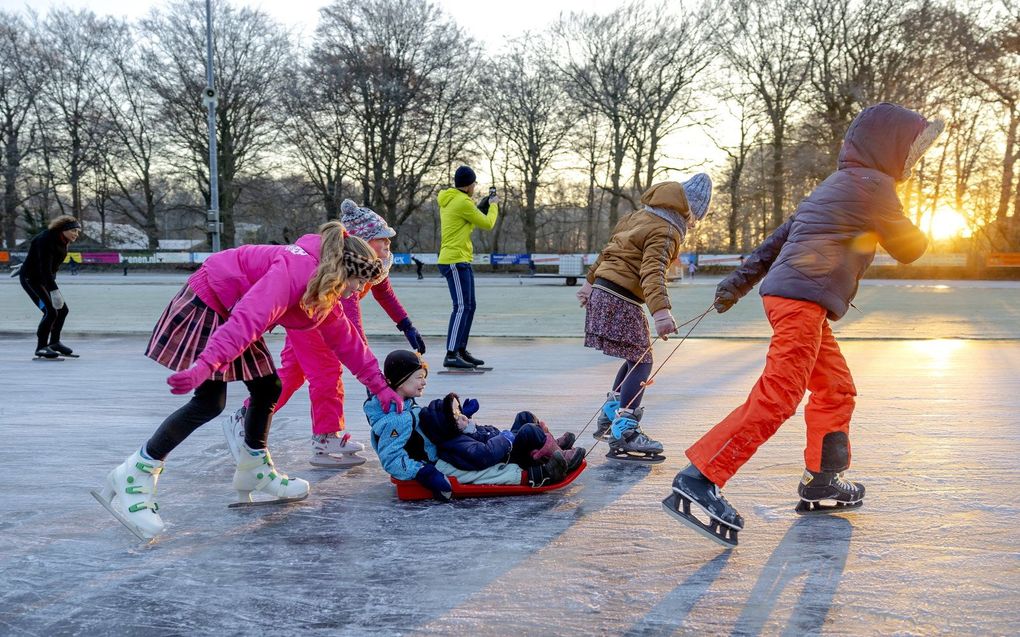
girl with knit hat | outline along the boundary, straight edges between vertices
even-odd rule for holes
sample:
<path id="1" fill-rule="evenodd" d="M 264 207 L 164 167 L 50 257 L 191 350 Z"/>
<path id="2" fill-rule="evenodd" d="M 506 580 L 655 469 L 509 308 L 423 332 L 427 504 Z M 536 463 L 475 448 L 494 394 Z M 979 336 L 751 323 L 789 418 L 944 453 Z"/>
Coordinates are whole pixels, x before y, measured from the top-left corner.
<path id="1" fill-rule="evenodd" d="M 156 500 L 156 483 L 168 454 L 199 427 L 219 415 L 225 406 L 228 382 L 243 381 L 251 394 L 244 424 L 244 438 L 232 485 L 243 503 L 249 503 L 255 490 L 274 498 L 268 502 L 290 502 L 308 497 L 309 482 L 290 478 L 276 470 L 265 444 L 281 383 L 262 333 L 275 327 L 316 332 L 340 360 L 379 398 L 384 410 L 402 409 L 402 402 L 388 386 L 376 360 L 352 324 L 337 308 L 337 299 L 351 295 L 382 272 L 382 262 L 364 240 L 348 235 L 339 220 L 323 224 L 318 234 L 305 235 L 292 245 L 246 245 L 211 255 L 171 301 L 155 327 L 145 354 L 175 372 L 166 380 L 175 395 L 195 391 L 190 402 L 166 418 L 145 444 L 109 473 L 103 490 L 91 493 L 141 539 L 151 538 L 165 529 Z"/>
<path id="2" fill-rule="evenodd" d="M 857 389 L 828 323 L 844 316 L 879 244 L 896 260 L 906 264 L 922 257 L 927 245 L 926 236 L 904 215 L 895 184 L 907 180 L 914 165 L 940 134 L 943 124 L 895 104 L 883 103 L 864 109 L 848 127 L 838 161 L 838 168 L 800 203 L 795 213 L 758 246 L 743 264 L 718 285 L 714 305 L 718 312 L 725 312 L 759 282 L 766 315 L 773 328 L 765 369 L 746 400 L 685 451 L 691 463 L 673 479 L 672 494 L 662 502 L 668 514 L 726 546 L 735 546 L 745 521 L 719 491 L 796 410 L 808 390 L 811 394 L 803 415 L 807 426 L 805 470 L 797 491 L 802 499 L 796 510 L 802 513 L 861 506 L 865 486 L 845 479 L 843 473 L 850 465 L 849 427 Z M 692 507 L 701 509 L 710 521 L 706 523 L 691 514 Z"/>
<path id="3" fill-rule="evenodd" d="M 628 214 L 619 221 L 608 243 L 588 272 L 586 281 L 576 296 L 586 310 L 585 346 L 623 360 L 603 406 L 594 435 L 595 439 L 609 439 L 609 459 L 654 463 L 663 462 L 662 445 L 643 433 L 639 424 L 643 411 L 640 405 L 653 363 L 649 329 L 644 306 L 652 313 L 657 337 L 665 339 L 677 329 L 668 295 L 666 273 L 670 264 L 676 260 L 687 231 L 705 216 L 709 208 L 712 184 L 708 174 L 700 173 L 685 182 L 663 182 L 652 185 L 641 197 L 643 207 Z"/>
<path id="4" fill-rule="evenodd" d="M 309 462 L 314 466 L 328 468 L 345 468 L 363 464 L 366 460 L 357 453 L 366 448 L 345 431 L 343 367 L 335 354 L 317 332 L 288 331 L 278 373 L 282 383 L 282 392 L 275 409 L 279 411 L 307 379 L 311 404 L 312 452 Z M 397 234 L 380 215 L 366 207 L 360 207 L 347 198 L 341 204 L 342 222 L 349 233 L 366 241 L 382 261 L 382 268 L 378 275 L 365 283 L 360 290 L 338 300 L 342 312 L 352 324 L 363 342 L 367 345 L 360 304 L 369 291 L 417 352 L 425 354 L 425 344 L 394 291 L 388 274 L 394 260 L 390 248 L 390 240 Z M 238 443 L 243 437 L 245 406 L 224 422 L 225 433 L 233 453 L 237 453 Z"/>

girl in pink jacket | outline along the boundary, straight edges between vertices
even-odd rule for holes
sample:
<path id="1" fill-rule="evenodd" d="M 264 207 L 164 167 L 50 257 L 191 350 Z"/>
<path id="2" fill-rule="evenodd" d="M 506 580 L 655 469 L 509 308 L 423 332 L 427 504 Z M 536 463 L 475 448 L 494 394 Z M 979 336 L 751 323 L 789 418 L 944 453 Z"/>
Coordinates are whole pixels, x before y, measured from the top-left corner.
<path id="1" fill-rule="evenodd" d="M 278 412 L 307 379 L 311 404 L 312 436 L 312 455 L 309 462 L 315 467 L 344 468 L 363 464 L 366 459 L 356 454 L 365 449 L 364 444 L 354 440 L 345 430 L 343 403 L 345 394 L 342 377 L 343 365 L 336 355 L 316 331 L 288 331 L 278 373 L 282 383 L 282 392 L 274 410 Z M 366 241 L 383 263 L 382 271 L 359 291 L 340 299 L 341 309 L 367 346 L 367 337 L 363 326 L 360 301 L 370 292 L 417 352 L 425 354 L 424 342 L 395 294 L 388 275 L 393 258 L 389 248 L 391 239 L 396 233 L 383 218 L 369 208 L 357 206 L 353 200 L 346 199 L 341 204 L 342 222 L 349 233 Z M 246 403 L 225 424 L 227 438 L 232 450 L 239 449 L 238 441 L 244 436 L 243 422 L 248 405 Z"/>
<path id="2" fill-rule="evenodd" d="M 156 483 L 167 455 L 196 429 L 219 415 L 224 408 L 228 382 L 239 380 L 247 386 L 251 397 L 244 424 L 245 437 L 232 483 L 243 503 L 250 502 L 252 491 L 261 491 L 283 503 L 306 498 L 310 487 L 306 481 L 289 477 L 277 471 L 265 446 L 273 410 L 280 395 L 280 381 L 262 334 L 275 326 L 316 333 L 388 409 L 393 400 L 400 411 L 403 403 L 387 385 L 376 360 L 347 318 L 337 309 L 337 298 L 349 296 L 380 274 L 382 263 L 364 240 L 348 236 L 341 222 L 333 221 L 321 226 L 319 234 L 302 236 L 293 246 L 248 245 L 211 255 L 169 304 L 156 325 L 145 354 L 175 372 L 167 380 L 173 394 L 195 393 L 189 402 L 166 419 L 143 446 L 108 474 L 104 488 L 92 494 L 142 540 L 151 538 L 164 529 L 155 498 Z"/>

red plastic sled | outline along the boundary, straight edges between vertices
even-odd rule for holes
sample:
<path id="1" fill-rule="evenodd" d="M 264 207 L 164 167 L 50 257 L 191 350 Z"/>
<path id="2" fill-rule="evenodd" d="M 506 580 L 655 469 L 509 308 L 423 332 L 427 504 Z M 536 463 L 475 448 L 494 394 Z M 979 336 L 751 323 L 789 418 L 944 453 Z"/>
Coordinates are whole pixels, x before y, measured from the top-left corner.
<path id="1" fill-rule="evenodd" d="M 560 489 L 570 484 L 583 472 L 587 465 L 585 460 L 580 465 L 562 481 L 554 484 L 537 487 L 530 487 L 525 484 L 515 485 L 494 485 L 460 484 L 454 476 L 448 478 L 453 488 L 453 498 L 489 497 L 521 495 L 532 495 L 542 492 Z M 434 498 L 432 492 L 414 480 L 403 481 L 391 477 L 391 482 L 396 485 L 397 496 L 399 500 L 406 501 L 422 500 Z"/>

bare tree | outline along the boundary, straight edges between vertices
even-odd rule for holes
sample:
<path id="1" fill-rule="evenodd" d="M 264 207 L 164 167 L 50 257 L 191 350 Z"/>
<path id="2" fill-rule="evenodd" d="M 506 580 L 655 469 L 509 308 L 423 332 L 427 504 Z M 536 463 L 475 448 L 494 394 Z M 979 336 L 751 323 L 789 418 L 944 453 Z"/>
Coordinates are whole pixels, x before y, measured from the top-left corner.
<path id="1" fill-rule="evenodd" d="M 419 209 L 435 190 L 435 182 L 447 171 L 443 159 L 458 155 L 472 134 L 471 117 L 476 105 L 490 97 L 476 90 L 470 71 L 478 64 L 479 48 L 459 26 L 426 0 L 337 0 L 322 10 L 311 57 L 336 88 L 334 94 L 352 118 L 351 123 L 359 136 L 357 147 L 364 200 L 397 227 Z"/>
<path id="2" fill-rule="evenodd" d="M 785 159 L 784 154 L 790 122 L 804 86 L 809 78 L 809 58 L 811 47 L 804 28 L 804 13 L 802 5 L 794 0 L 779 0 L 767 3 L 748 0 L 730 0 L 729 5 L 731 38 L 726 56 L 732 66 L 757 96 L 771 129 L 771 183 L 772 209 L 770 225 L 773 229 L 782 224 L 785 212 Z"/>
<path id="3" fill-rule="evenodd" d="M 609 149 L 609 224 L 612 228 L 617 223 L 622 192 L 622 172 L 629 144 L 627 121 L 628 113 L 635 95 L 635 70 L 640 66 L 645 50 L 643 37 L 655 23 L 649 23 L 649 14 L 641 3 L 631 3 L 603 16 L 583 14 L 572 14 L 553 27 L 563 55 L 549 55 L 564 76 L 567 93 L 582 107 L 595 110 L 605 118 L 610 138 Z"/>
<path id="4" fill-rule="evenodd" d="M 4 185 L 3 208 L 0 214 L 0 242 L 12 249 L 16 243 L 17 217 L 18 207 L 22 201 L 18 191 L 19 182 L 22 178 L 21 164 L 24 159 L 35 150 L 37 139 L 37 120 L 33 117 L 37 100 L 45 78 L 42 68 L 41 51 L 32 25 L 18 16 L 5 12 L 0 12 L 0 59 L 5 61 L 0 66 L 0 145 L 2 149 L 0 160 L 3 170 Z"/>
<path id="5" fill-rule="evenodd" d="M 53 184 L 57 187 L 55 200 L 63 211 L 80 218 L 84 209 L 82 181 L 97 162 L 103 161 L 97 149 L 111 130 L 102 106 L 101 98 L 109 81 L 108 64 L 104 44 L 115 30 L 112 19 L 98 17 L 91 11 L 73 12 L 64 8 L 51 11 L 42 23 L 42 45 L 48 53 L 46 72 L 49 80 L 44 84 L 43 99 L 49 132 L 45 137 L 49 159 L 47 163 Z M 70 188 L 70 201 L 65 205 L 59 186 Z"/>
<path id="6" fill-rule="evenodd" d="M 738 234 L 747 221 L 743 218 L 749 214 L 744 209 L 742 182 L 750 153 L 761 128 L 754 119 L 754 95 L 733 90 L 734 84 L 724 82 L 721 96 L 729 109 L 728 121 L 739 122 L 736 143 L 722 143 L 712 131 L 706 131 L 715 144 L 728 158 L 726 186 L 729 202 L 729 210 L 726 217 L 727 250 L 734 253 L 738 248 Z M 716 120 L 709 124 L 718 124 Z"/>
<path id="7" fill-rule="evenodd" d="M 111 82 L 106 87 L 103 97 L 115 141 L 104 155 L 106 165 L 103 173 L 104 187 L 102 191 L 111 199 L 111 204 L 146 233 L 149 250 L 155 250 L 158 246 L 157 214 L 163 195 L 157 191 L 155 160 L 164 148 L 159 133 L 159 106 L 155 101 L 155 96 L 146 86 L 147 69 L 140 64 L 140 48 L 127 24 L 119 23 L 106 44 L 110 57 Z M 119 196 L 113 198 L 114 187 Z"/>
<path id="8" fill-rule="evenodd" d="M 233 208 L 241 193 L 242 177 L 259 171 L 267 155 L 276 147 L 279 137 L 277 110 L 287 61 L 291 53 L 289 37 L 282 27 L 262 11 L 235 7 L 224 0 L 214 2 L 214 62 L 218 103 L 216 109 L 220 217 L 223 224 L 223 247 L 233 247 L 236 233 Z M 208 206 L 209 194 L 207 115 L 201 101 L 205 78 L 205 3 L 200 0 L 175 0 L 161 10 L 156 10 L 140 23 L 146 45 L 142 58 L 150 88 L 157 95 L 168 147 L 176 152 L 174 166 L 180 173 L 193 177 Z"/>
<path id="9" fill-rule="evenodd" d="M 571 128 L 567 105 L 562 98 L 562 90 L 555 81 L 553 70 L 542 54 L 521 41 L 512 45 L 509 52 L 497 58 L 490 66 L 489 79 L 486 83 L 498 96 L 487 109 L 493 129 L 506 143 L 507 161 L 521 178 L 524 197 L 523 220 L 526 252 L 534 252 L 536 243 L 536 197 L 546 172 L 555 158 L 565 151 L 565 141 Z"/>

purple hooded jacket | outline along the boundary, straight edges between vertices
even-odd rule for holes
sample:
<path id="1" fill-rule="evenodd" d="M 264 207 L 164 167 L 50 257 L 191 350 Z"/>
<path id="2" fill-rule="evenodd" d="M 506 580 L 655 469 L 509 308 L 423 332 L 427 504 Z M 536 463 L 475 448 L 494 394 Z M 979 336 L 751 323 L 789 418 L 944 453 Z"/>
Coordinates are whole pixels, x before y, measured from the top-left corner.
<path id="1" fill-rule="evenodd" d="M 837 320 L 845 314 L 858 289 L 859 281 L 874 258 L 876 245 L 880 245 L 900 263 L 911 263 L 922 256 L 927 246 L 926 236 L 904 216 L 894 185 L 905 178 L 907 158 L 912 144 L 929 123 L 920 114 L 894 104 L 882 103 L 864 109 L 852 122 L 845 136 L 838 162 L 838 168 L 801 202 L 794 214 L 753 251 L 741 266 L 720 283 L 718 289 L 740 298 L 761 281 L 760 294 L 813 302 L 825 308 L 830 319 Z"/>

